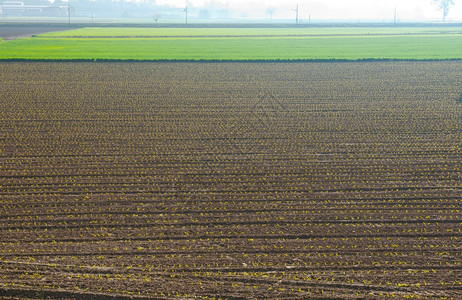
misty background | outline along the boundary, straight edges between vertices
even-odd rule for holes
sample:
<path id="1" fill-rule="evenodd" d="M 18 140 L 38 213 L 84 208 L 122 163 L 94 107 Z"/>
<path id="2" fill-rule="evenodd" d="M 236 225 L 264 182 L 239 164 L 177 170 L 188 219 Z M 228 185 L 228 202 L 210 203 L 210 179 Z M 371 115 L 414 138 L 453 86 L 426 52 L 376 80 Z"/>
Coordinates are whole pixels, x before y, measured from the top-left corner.
<path id="1" fill-rule="evenodd" d="M 296 1 L 270 0 L 264 1 L 256 0 L 252 1 L 232 0 L 192 0 L 188 1 L 178 0 L 68 0 L 0 0 L 0 21 L 10 21 L 25 19 L 38 20 L 43 19 L 74 22 L 111 22 L 124 21 L 161 23 L 202 23 L 251 22 L 274 23 L 297 23 L 301 24 L 331 22 L 367 22 L 390 23 L 421 22 L 443 22 L 443 11 L 431 0 L 350 0 Z M 462 5 L 459 0 L 454 0 L 454 4 L 450 7 L 444 22 L 462 22 Z"/>

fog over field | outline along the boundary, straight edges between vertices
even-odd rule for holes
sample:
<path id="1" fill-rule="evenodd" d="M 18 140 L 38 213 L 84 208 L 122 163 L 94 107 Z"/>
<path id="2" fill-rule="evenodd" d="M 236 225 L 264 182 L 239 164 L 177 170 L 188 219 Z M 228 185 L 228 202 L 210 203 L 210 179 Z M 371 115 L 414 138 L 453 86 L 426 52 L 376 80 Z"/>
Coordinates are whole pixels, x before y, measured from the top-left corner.
<path id="1" fill-rule="evenodd" d="M 105 0 L 19 0 L 17 1 L 0 1 L 0 20 L 7 21 L 15 18 L 50 17 L 65 19 L 71 15 L 71 22 L 97 22 L 107 18 L 128 19 L 135 21 L 146 21 L 158 23 L 206 22 L 211 23 L 247 22 L 284 23 L 296 23 L 300 24 L 334 22 L 363 23 L 373 22 L 384 23 L 429 22 L 462 22 L 462 4 L 457 0 L 409 0 L 405 1 L 391 0 L 353 0 L 349 1 L 333 0 L 271 0 L 267 1 L 257 0 L 246 1 L 242 0 L 124 0 L 117 1 Z M 446 12 L 441 7 L 441 3 L 448 3 Z"/>
<path id="2" fill-rule="evenodd" d="M 396 17 L 403 20 L 432 20 L 440 18 L 442 14 L 438 9 L 437 5 L 430 0 L 410 0 L 406 1 L 390 0 L 354 0 L 350 1 L 334 0 L 326 0 L 318 1 L 314 0 L 302 1 L 292 0 L 288 1 L 276 0 L 263 1 L 259 0 L 246 1 L 242 0 L 192 0 L 187 1 L 188 5 L 195 7 L 222 7 L 237 12 L 242 16 L 258 18 L 291 18 L 295 16 L 297 5 L 299 10 L 299 19 L 308 21 L 309 18 L 320 19 L 336 19 L 361 20 L 393 20 L 396 12 Z M 462 19 L 462 4 L 456 2 L 452 5 L 448 15 L 448 19 L 458 20 Z M 169 5 L 179 7 L 185 7 L 185 1 L 181 0 L 157 0 L 155 4 L 164 5 Z"/>

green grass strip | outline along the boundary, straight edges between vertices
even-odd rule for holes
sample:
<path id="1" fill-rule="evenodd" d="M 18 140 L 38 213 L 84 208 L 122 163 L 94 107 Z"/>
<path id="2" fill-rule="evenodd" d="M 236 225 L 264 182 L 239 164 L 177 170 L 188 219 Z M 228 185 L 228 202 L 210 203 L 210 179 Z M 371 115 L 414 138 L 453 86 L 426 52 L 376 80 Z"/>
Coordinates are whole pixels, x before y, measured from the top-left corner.
<path id="1" fill-rule="evenodd" d="M 462 37 L 458 35 L 422 35 L 355 37 L 256 37 L 222 38 L 82 38 L 30 38 L 0 43 L 0 60 L 7 60 L 154 60 L 237 60 L 241 61 L 254 60 L 354 60 L 377 59 L 418 60 L 435 60 L 462 59 Z"/>

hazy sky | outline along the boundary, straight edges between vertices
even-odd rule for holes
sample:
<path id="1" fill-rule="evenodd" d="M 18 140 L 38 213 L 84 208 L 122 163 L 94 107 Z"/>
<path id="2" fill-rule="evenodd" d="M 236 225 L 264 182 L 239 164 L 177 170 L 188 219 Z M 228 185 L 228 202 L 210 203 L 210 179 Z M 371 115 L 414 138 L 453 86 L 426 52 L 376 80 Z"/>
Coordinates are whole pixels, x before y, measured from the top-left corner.
<path id="1" fill-rule="evenodd" d="M 189 6 L 199 7 L 207 5 L 212 5 L 216 7 L 227 7 L 249 17 L 265 17 L 268 7 L 275 7 L 274 18 L 288 18 L 295 17 L 294 10 L 298 2 L 299 8 L 299 15 L 300 19 L 308 19 L 309 14 L 313 20 L 318 19 L 342 19 L 365 20 L 369 19 L 388 20 L 392 20 L 396 6 L 398 19 L 403 21 L 408 20 L 416 20 L 429 19 L 434 20 L 442 17 L 442 12 L 438 10 L 431 0 L 298 0 L 231 0 L 188 0 Z M 448 16 L 447 20 L 462 21 L 462 0 L 455 0 L 456 5 L 452 6 Z M 187 4 L 185 0 L 155 0 L 156 4 L 164 5 L 173 5 L 179 7 L 183 7 Z"/>

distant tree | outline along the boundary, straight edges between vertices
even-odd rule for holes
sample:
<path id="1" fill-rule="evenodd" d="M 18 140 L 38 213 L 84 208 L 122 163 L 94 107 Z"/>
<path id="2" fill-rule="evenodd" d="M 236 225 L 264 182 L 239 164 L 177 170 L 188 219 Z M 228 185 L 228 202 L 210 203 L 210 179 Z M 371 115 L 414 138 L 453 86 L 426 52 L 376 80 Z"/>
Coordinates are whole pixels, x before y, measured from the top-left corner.
<path id="1" fill-rule="evenodd" d="M 154 14 L 153 17 L 153 19 L 157 25 L 159 19 L 161 18 L 161 14 Z"/>
<path id="2" fill-rule="evenodd" d="M 266 14 L 270 15 L 270 16 L 271 21 L 274 13 L 275 13 L 276 9 L 273 7 L 268 7 L 266 13 Z"/>
<path id="3" fill-rule="evenodd" d="M 434 4 L 438 6 L 438 9 L 442 10 L 443 14 L 443 21 L 444 23 L 449 12 L 450 7 L 453 5 L 454 5 L 454 0 L 432 0 Z"/>

